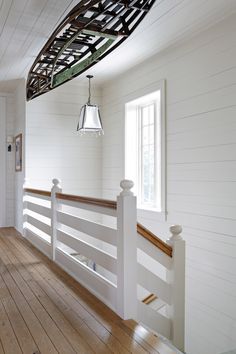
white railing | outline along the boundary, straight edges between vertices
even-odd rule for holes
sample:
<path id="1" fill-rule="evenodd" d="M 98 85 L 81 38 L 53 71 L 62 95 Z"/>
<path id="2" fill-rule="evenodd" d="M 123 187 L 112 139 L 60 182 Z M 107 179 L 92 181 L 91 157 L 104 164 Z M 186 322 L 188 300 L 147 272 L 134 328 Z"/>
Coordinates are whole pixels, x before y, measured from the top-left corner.
<path id="1" fill-rule="evenodd" d="M 185 242 L 181 236 L 182 228 L 178 225 L 170 227 L 171 236 L 167 242 L 172 248 L 171 256 L 161 250 L 151 243 L 146 238 L 138 237 L 138 252 L 137 256 L 138 266 L 138 285 L 142 290 L 141 294 L 145 289 L 147 293 L 156 295 L 153 306 L 145 304 L 139 296 L 137 311 L 137 319 L 142 322 L 151 329 L 161 334 L 172 341 L 177 348 L 184 351 L 184 338 L 185 320 L 184 322 L 185 306 Z"/>
<path id="2" fill-rule="evenodd" d="M 125 180 L 120 183 L 122 190 L 116 202 L 91 198 L 81 197 L 64 194 L 58 180 L 54 178 L 51 192 L 25 188 L 24 199 L 24 236 L 38 248 L 100 299 L 124 319 L 136 319 L 151 329 L 163 335 L 172 341 L 180 350 L 184 350 L 184 312 L 185 290 L 185 243 L 180 235 L 182 230 L 180 226 L 174 226 L 170 228 L 172 234 L 167 244 L 156 237 L 140 225 L 137 232 L 136 198 L 131 191 L 134 182 Z M 144 297 L 154 293 L 155 305 L 142 302 Z"/>

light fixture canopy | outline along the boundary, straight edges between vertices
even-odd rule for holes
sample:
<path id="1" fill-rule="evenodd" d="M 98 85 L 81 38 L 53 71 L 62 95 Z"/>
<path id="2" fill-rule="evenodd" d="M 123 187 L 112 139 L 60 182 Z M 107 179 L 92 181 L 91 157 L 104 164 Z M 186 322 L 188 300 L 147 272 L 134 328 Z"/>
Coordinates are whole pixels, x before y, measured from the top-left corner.
<path id="1" fill-rule="evenodd" d="M 88 75 L 86 76 L 89 80 L 89 95 L 88 100 L 86 104 L 82 106 L 79 117 L 79 121 L 77 127 L 77 131 L 78 131 L 80 135 L 88 134 L 95 135 L 99 135 L 104 134 L 99 108 L 96 104 L 91 104 L 91 80 L 93 77 L 92 75 Z"/>

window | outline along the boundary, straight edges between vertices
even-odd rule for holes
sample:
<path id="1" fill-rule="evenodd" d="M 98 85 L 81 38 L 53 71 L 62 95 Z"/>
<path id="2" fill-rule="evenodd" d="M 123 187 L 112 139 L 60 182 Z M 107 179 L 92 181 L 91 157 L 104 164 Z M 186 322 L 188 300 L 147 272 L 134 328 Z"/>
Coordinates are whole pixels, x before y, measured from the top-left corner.
<path id="1" fill-rule="evenodd" d="M 165 138 L 164 104 L 163 89 L 159 88 L 157 91 L 131 101 L 126 104 L 125 130 L 125 178 L 133 180 L 135 184 L 134 191 L 137 196 L 138 206 L 139 209 L 148 209 L 158 211 L 165 211 Z"/>

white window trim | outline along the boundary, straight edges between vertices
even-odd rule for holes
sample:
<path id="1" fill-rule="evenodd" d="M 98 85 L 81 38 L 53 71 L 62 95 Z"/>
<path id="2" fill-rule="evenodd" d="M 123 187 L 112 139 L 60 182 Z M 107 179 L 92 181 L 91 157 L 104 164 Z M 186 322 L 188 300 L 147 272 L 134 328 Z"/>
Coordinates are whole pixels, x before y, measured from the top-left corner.
<path id="1" fill-rule="evenodd" d="M 138 217 L 146 217 L 148 212 L 151 219 L 153 218 L 161 221 L 166 220 L 167 215 L 166 204 L 166 102 L 165 97 L 166 95 L 165 80 L 162 81 L 136 91 L 128 96 L 126 99 L 127 104 L 140 98 L 147 95 L 160 90 L 161 94 L 160 111 L 160 137 L 161 153 L 160 157 L 161 179 L 161 191 L 160 189 L 161 197 L 161 210 L 157 210 L 156 208 L 138 208 Z M 125 136 L 124 159 L 124 164 L 125 178 L 126 176 L 126 156 L 127 138 L 126 119 L 125 117 L 124 132 Z M 126 118 L 127 110 L 125 106 L 125 116 Z"/>

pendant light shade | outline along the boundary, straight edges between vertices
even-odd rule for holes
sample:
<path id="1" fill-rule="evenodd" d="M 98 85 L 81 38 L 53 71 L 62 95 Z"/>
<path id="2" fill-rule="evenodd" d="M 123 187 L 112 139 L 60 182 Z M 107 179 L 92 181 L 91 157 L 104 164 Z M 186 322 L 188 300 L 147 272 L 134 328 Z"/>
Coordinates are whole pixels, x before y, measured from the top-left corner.
<path id="1" fill-rule="evenodd" d="M 89 95 L 88 102 L 81 108 L 78 125 L 77 126 L 77 131 L 78 131 L 80 135 L 88 134 L 95 135 L 100 135 L 104 133 L 100 114 L 99 109 L 97 105 L 91 104 L 91 85 L 90 80 L 94 77 L 90 75 L 86 76 L 89 80 Z"/>

